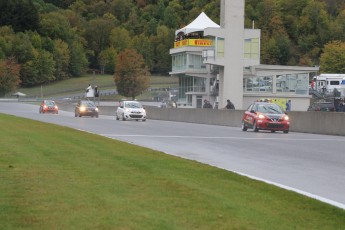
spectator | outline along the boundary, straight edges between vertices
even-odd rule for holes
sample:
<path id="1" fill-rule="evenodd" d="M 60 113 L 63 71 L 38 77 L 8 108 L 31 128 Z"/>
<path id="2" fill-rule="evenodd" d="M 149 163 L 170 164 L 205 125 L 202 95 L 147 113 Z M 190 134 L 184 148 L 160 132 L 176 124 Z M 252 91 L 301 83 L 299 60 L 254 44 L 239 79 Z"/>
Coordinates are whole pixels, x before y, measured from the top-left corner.
<path id="1" fill-rule="evenodd" d="M 227 104 L 224 109 L 235 109 L 235 107 L 233 103 L 228 99 L 227 102 Z"/>
<path id="2" fill-rule="evenodd" d="M 315 84 L 314 78 L 311 82 L 311 89 L 314 90 Z"/>
<path id="3" fill-rule="evenodd" d="M 344 100 L 341 98 L 339 102 L 338 109 L 339 112 L 344 112 Z"/>
<path id="4" fill-rule="evenodd" d="M 286 105 L 286 111 L 291 111 L 291 100 L 287 100 Z"/>
<path id="5" fill-rule="evenodd" d="M 87 88 L 85 90 L 87 94 L 91 88 L 92 89 L 91 85 L 89 84 Z"/>
<path id="6" fill-rule="evenodd" d="M 203 108 L 211 108 L 212 109 L 213 108 L 211 104 L 208 100 L 205 99 L 204 102 Z"/>

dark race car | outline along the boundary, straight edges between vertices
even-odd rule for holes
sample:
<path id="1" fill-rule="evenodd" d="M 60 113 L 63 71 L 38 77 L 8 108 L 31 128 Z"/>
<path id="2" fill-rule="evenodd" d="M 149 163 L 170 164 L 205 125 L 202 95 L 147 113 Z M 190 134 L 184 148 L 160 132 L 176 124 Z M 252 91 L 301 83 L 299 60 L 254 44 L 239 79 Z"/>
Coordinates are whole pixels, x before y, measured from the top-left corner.
<path id="1" fill-rule="evenodd" d="M 75 108 L 75 117 L 89 116 L 98 118 L 99 114 L 99 111 L 97 107 L 94 102 L 86 100 L 83 100 L 78 102 Z"/>
<path id="2" fill-rule="evenodd" d="M 256 133 L 260 130 L 269 130 L 272 132 L 278 131 L 282 131 L 288 134 L 290 125 L 289 117 L 284 112 L 277 104 L 264 102 L 256 102 L 251 104 L 245 112 L 242 121 L 242 130 L 245 131 L 249 128 L 253 129 Z"/>

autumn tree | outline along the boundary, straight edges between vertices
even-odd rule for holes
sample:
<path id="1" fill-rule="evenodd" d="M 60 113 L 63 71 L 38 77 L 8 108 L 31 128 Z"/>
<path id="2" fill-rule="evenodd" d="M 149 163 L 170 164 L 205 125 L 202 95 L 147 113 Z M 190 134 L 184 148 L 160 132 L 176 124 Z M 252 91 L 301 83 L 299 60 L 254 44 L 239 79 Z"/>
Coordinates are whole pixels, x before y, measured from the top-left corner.
<path id="1" fill-rule="evenodd" d="M 321 55 L 320 62 L 320 68 L 321 72 L 326 73 L 345 73 L 345 42 L 341 41 L 333 41 L 327 44 L 326 44 Z"/>
<path id="2" fill-rule="evenodd" d="M 8 58 L 10 59 L 6 59 L 0 60 L 0 96 L 4 96 L 5 94 L 14 90 L 19 86 L 20 82 L 19 74 L 20 72 L 20 68 L 19 64 L 17 64 L 13 58 Z"/>
<path id="3" fill-rule="evenodd" d="M 126 49 L 118 54 L 117 61 L 114 78 L 117 89 L 120 95 L 127 97 L 131 97 L 133 100 L 137 96 L 144 92 L 149 86 L 149 73 L 146 66 L 143 58 L 141 54 L 139 54 L 136 50 L 132 49 Z"/>

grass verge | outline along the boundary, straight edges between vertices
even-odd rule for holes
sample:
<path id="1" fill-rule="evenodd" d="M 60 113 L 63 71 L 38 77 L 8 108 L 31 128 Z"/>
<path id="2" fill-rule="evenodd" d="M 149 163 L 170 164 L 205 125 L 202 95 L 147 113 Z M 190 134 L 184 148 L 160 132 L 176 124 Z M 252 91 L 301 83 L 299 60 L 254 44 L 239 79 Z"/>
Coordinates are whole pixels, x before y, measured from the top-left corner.
<path id="1" fill-rule="evenodd" d="M 93 75 L 89 74 L 82 77 L 75 78 L 71 78 L 66 80 L 55 82 L 41 86 L 31 87 L 24 87 L 17 90 L 24 93 L 29 97 L 40 97 L 42 93 L 43 97 L 52 97 L 64 95 L 69 95 L 73 94 L 84 93 L 85 89 L 89 84 L 98 86 L 100 90 L 109 89 L 115 89 L 115 85 L 113 75 Z M 178 83 L 178 77 L 161 76 L 154 75 L 150 77 L 150 81 L 151 87 L 169 87 L 167 86 L 177 87 Z"/>
<path id="2" fill-rule="evenodd" d="M 0 229 L 180 229 L 311 229 L 342 229 L 345 225 L 345 211 L 298 194 L 240 176 L 230 172 L 195 162 L 171 156 L 155 151 L 64 127 L 39 122 L 7 115 L 0 114 Z"/>

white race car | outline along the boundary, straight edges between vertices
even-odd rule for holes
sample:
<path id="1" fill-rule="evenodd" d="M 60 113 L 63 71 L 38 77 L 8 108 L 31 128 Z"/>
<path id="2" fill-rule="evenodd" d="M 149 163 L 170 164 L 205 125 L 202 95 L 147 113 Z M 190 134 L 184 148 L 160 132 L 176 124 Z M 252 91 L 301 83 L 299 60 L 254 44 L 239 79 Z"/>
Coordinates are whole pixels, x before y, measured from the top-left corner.
<path id="1" fill-rule="evenodd" d="M 116 120 L 122 119 L 123 120 L 133 120 L 140 121 L 138 120 L 146 121 L 146 112 L 140 102 L 136 101 L 121 101 L 119 106 L 116 111 Z"/>

